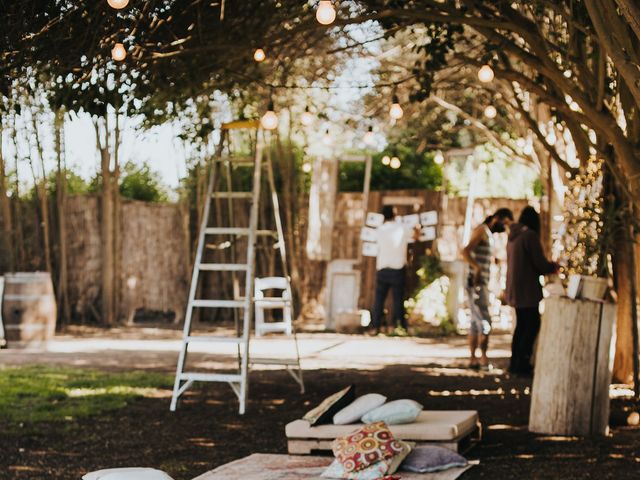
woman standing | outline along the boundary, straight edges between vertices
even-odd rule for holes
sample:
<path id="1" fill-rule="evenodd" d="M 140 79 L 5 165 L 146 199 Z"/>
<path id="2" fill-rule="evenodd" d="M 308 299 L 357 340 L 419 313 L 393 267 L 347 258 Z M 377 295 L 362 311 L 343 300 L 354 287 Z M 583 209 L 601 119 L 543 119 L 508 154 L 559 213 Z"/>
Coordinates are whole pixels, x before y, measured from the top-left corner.
<path id="1" fill-rule="evenodd" d="M 507 247 L 507 265 L 506 298 L 509 305 L 515 308 L 516 314 L 516 326 L 512 342 L 512 354 L 509 371 L 515 374 L 530 375 L 533 371 L 531 360 L 534 344 L 540 328 L 539 302 L 543 297 L 539 276 L 557 272 L 559 265 L 545 258 L 540 238 L 540 216 L 533 207 L 529 206 L 524 208 L 517 223 L 511 225 Z"/>

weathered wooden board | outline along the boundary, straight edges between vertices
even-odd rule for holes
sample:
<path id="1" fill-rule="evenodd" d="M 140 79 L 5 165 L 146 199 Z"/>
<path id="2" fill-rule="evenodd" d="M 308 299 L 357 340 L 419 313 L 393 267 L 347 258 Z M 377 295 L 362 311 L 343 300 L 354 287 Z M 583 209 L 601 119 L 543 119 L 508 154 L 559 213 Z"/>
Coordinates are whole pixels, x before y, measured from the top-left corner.
<path id="1" fill-rule="evenodd" d="M 545 311 L 538 343 L 529 425 L 530 432 L 561 435 L 583 435 L 606 434 L 608 429 L 609 407 L 609 388 L 611 377 L 610 347 L 616 310 L 616 305 L 586 300 L 574 300 L 564 297 L 549 297 L 545 303 Z"/>

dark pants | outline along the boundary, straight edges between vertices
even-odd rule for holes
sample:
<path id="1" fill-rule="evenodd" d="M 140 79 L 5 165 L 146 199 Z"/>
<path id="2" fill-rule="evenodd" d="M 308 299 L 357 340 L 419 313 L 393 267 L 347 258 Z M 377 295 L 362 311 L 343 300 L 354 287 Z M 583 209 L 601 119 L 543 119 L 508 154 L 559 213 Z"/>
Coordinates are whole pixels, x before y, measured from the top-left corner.
<path id="1" fill-rule="evenodd" d="M 533 352 L 533 348 L 535 341 L 540 329 L 541 322 L 538 307 L 531 308 L 516 308 L 516 326 L 512 341 L 512 355 L 509 370 L 514 373 L 530 373 L 532 370 L 531 359 Z"/>
<path id="2" fill-rule="evenodd" d="M 395 269 L 385 268 L 376 272 L 376 286 L 375 299 L 372 318 L 372 327 L 376 330 L 380 328 L 382 318 L 384 314 L 384 304 L 390 288 L 392 290 L 393 300 L 393 323 L 407 329 L 407 325 L 404 313 L 404 298 L 405 276 L 405 269 Z"/>

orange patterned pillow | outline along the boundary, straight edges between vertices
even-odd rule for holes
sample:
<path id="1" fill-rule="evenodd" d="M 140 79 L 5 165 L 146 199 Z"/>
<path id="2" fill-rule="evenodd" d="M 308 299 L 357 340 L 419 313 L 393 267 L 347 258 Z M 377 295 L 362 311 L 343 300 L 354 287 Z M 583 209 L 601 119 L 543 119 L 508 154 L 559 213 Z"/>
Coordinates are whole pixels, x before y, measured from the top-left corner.
<path id="1" fill-rule="evenodd" d="M 363 469 L 382 460 L 395 456 L 403 451 L 403 446 L 392 435 L 385 422 L 379 422 L 365 425 L 347 436 L 338 438 L 332 443 L 332 449 L 335 456 L 347 472 L 355 472 Z"/>

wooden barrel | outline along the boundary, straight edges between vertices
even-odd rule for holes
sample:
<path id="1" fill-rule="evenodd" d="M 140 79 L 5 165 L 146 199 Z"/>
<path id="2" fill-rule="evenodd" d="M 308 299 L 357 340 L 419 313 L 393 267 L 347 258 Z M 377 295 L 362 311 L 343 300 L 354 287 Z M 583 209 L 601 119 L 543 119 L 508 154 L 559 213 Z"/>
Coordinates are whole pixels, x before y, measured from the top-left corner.
<path id="1" fill-rule="evenodd" d="M 545 309 L 538 343 L 529 422 L 529 431 L 557 435 L 603 435 L 608 432 L 609 410 L 609 389 L 611 380 L 612 360 L 610 353 L 616 310 L 615 304 L 553 296 L 545 300 Z"/>
<path id="2" fill-rule="evenodd" d="M 11 348 L 28 347 L 42 345 L 52 338 L 55 332 L 56 317 L 57 311 L 52 282 L 50 274 L 45 272 L 20 273 L 6 274 L 2 307 L 2 316 L 7 344 Z"/>

